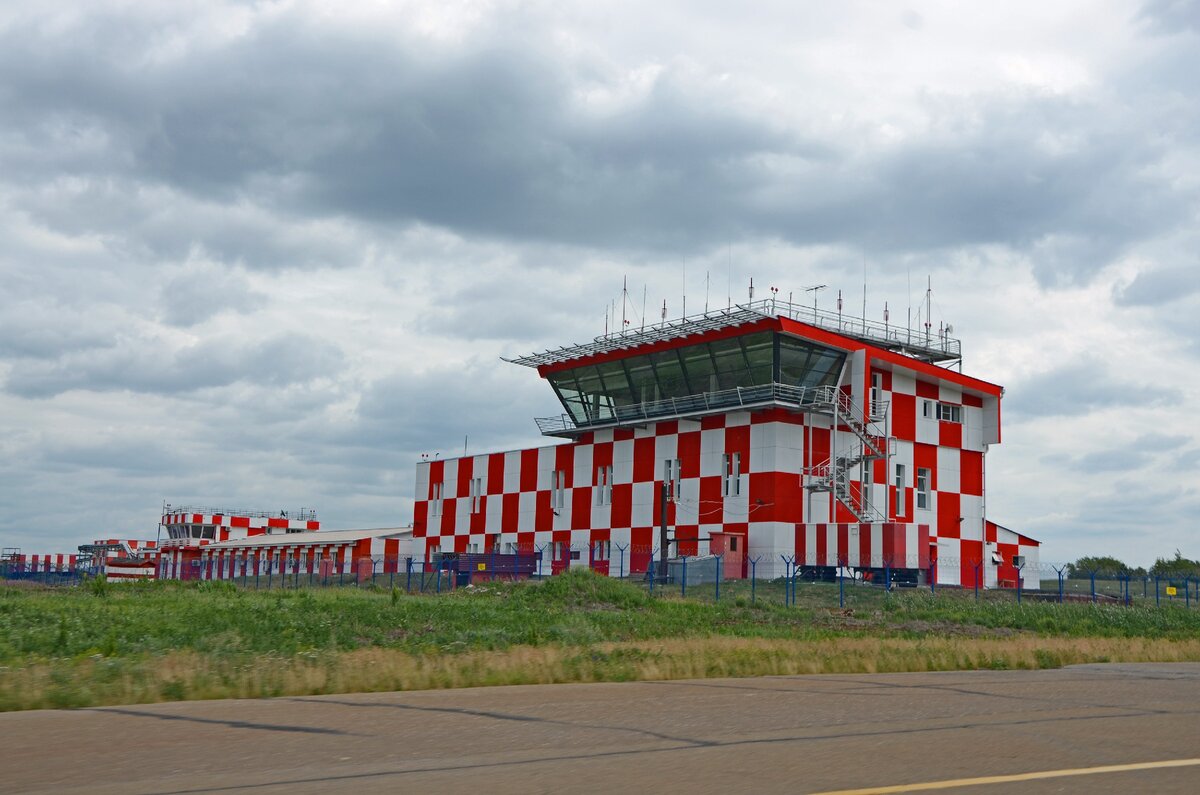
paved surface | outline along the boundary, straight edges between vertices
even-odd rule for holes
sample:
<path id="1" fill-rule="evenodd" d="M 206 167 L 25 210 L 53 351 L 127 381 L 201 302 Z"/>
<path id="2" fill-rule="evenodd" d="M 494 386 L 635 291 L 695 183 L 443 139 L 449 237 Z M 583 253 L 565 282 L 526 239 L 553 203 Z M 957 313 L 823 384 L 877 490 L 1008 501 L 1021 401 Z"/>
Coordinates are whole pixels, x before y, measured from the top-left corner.
<path id="1" fill-rule="evenodd" d="M 0 714 L 0 792 L 166 793 L 219 791 L 260 793 L 421 792 L 821 792 L 1105 766 L 1182 760 L 1181 765 L 952 786 L 942 791 L 984 793 L 1088 792 L 1093 793 L 1196 792 L 1200 767 L 1200 665 L 1096 665 L 1048 671 L 797 677 L 499 688 L 175 704 Z"/>

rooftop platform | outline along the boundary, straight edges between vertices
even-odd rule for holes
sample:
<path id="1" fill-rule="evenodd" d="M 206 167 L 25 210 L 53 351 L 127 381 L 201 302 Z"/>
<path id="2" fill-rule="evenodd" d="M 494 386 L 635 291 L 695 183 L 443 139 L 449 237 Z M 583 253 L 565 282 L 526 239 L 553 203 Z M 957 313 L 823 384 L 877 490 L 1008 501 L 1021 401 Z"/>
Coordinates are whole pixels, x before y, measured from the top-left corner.
<path id="1" fill-rule="evenodd" d="M 591 356 L 632 349 L 668 340 L 679 339 L 700 333 L 754 323 L 767 318 L 782 317 L 828 331 L 921 361 L 945 366 L 961 359 L 961 341 L 945 334 L 927 333 L 772 299 L 766 299 L 656 324 L 642 329 L 601 336 L 590 342 L 504 360 L 512 363 L 534 368 L 568 362 Z"/>

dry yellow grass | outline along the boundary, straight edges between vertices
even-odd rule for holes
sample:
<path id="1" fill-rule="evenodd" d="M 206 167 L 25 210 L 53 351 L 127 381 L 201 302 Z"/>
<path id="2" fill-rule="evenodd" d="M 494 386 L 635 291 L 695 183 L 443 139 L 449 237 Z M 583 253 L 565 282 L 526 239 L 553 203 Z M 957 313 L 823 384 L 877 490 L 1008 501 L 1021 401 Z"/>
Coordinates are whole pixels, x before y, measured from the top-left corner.
<path id="1" fill-rule="evenodd" d="M 504 650 L 421 656 L 396 650 L 369 648 L 347 652 L 318 652 L 291 657 L 261 656 L 238 660 L 182 652 L 136 660 L 93 657 L 80 660 L 56 660 L 0 671 L 0 710 L 140 703 L 187 699 L 237 698 L 548 683 L 650 680 L 737 676 L 896 672 L 979 669 L 1035 669 L 1090 662 L 1157 662 L 1200 661 L 1200 639 L 1181 640 L 1102 638 L 832 638 L 812 641 L 754 638 L 712 637 L 574 646 L 515 647 Z"/>

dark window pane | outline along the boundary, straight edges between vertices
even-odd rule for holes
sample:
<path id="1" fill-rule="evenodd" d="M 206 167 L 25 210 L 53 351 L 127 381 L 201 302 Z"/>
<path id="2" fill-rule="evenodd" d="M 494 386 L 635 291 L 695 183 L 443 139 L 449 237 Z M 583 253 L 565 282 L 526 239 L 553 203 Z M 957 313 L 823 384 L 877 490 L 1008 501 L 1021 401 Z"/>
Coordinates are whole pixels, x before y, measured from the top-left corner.
<path id="1" fill-rule="evenodd" d="M 649 357 L 653 363 L 658 383 L 664 398 L 671 397 L 681 397 L 692 393 L 684 377 L 684 372 L 680 362 L 678 350 L 669 350 L 653 354 Z"/>
<path id="2" fill-rule="evenodd" d="M 631 404 L 635 402 L 631 393 L 629 380 L 622 361 L 617 360 L 600 364 L 597 368 L 603 381 L 605 393 L 614 405 L 622 406 Z"/>
<path id="3" fill-rule="evenodd" d="M 771 383 L 773 376 L 773 334 L 769 333 L 757 334 L 742 338 L 745 353 L 750 369 L 751 382 L 756 385 Z"/>
<path id="4" fill-rule="evenodd" d="M 701 344 L 681 349 L 680 353 L 692 391 L 697 393 L 717 391 L 719 387 L 711 355 L 707 344 Z"/>
<path id="5" fill-rule="evenodd" d="M 613 408 L 611 400 L 606 393 L 598 371 L 594 366 L 577 368 L 576 372 L 585 410 L 590 421 L 598 421 L 610 419 L 613 415 Z"/>
<path id="6" fill-rule="evenodd" d="M 637 356 L 626 361 L 626 366 L 633 389 L 633 395 L 635 402 L 644 403 L 660 400 L 662 396 L 655 376 L 655 372 L 648 356 Z"/>
<path id="7" fill-rule="evenodd" d="M 738 386 L 750 386 L 749 370 L 740 341 L 736 338 L 715 341 L 711 344 L 719 386 L 722 390 L 734 388 Z"/>
<path id="8" fill-rule="evenodd" d="M 585 410 L 585 402 L 576 380 L 574 370 L 549 374 L 548 379 L 558 395 L 568 413 L 577 424 L 587 423 L 587 416 Z"/>
<path id="9" fill-rule="evenodd" d="M 809 387 L 830 385 L 835 384 L 845 357 L 843 353 L 791 338 L 785 336 L 781 338 L 780 353 L 780 382 L 791 385 Z"/>

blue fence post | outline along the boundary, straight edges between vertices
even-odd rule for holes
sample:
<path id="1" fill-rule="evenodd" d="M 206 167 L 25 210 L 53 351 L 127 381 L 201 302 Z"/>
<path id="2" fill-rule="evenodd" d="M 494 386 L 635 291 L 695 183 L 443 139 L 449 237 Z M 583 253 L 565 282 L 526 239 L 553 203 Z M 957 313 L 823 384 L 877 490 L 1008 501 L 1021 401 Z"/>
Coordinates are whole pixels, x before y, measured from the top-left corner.
<path id="1" fill-rule="evenodd" d="M 535 575 L 539 581 L 542 577 L 542 569 L 544 557 L 543 552 L 546 545 L 539 546 L 535 545 L 536 566 Z"/>
<path id="2" fill-rule="evenodd" d="M 891 589 L 891 556 L 885 556 L 883 560 L 885 577 L 884 585 L 885 587 L 885 592 L 890 595 Z"/>
<path id="3" fill-rule="evenodd" d="M 751 598 L 752 604 L 756 604 L 756 566 L 761 557 L 761 556 L 749 559 L 751 570 Z"/>
<path id="4" fill-rule="evenodd" d="M 624 546 L 616 545 L 619 552 L 619 557 L 620 561 L 619 566 L 619 578 L 624 580 L 624 566 L 625 552 L 629 547 L 628 543 Z"/>
<path id="5" fill-rule="evenodd" d="M 406 593 L 411 593 L 412 558 L 410 555 L 406 560 L 406 579 L 405 583 L 406 589 Z"/>
<path id="6" fill-rule="evenodd" d="M 974 572 L 974 593 L 975 601 L 979 602 L 979 596 L 982 561 L 977 561 L 973 564 Z"/>
<path id="7" fill-rule="evenodd" d="M 1185 607 L 1190 608 L 1190 576 L 1184 578 L 1185 603 Z"/>
<path id="8" fill-rule="evenodd" d="M 681 596 L 686 597 L 687 577 L 687 555 L 681 555 Z"/>
<path id="9" fill-rule="evenodd" d="M 930 557 L 930 582 L 931 594 L 936 593 L 936 585 L 937 559 L 934 557 Z"/>
<path id="10" fill-rule="evenodd" d="M 1091 600 L 1094 604 L 1097 600 L 1095 584 L 1096 570 L 1090 570 L 1089 572 L 1091 593 Z"/>
<path id="11" fill-rule="evenodd" d="M 1061 567 L 1052 567 L 1056 573 L 1058 580 L 1059 591 L 1058 596 L 1058 602 L 1061 604 L 1064 600 L 1064 575 L 1067 567 L 1065 565 Z"/>
<path id="12" fill-rule="evenodd" d="M 1160 606 L 1159 576 L 1156 573 L 1154 577 L 1155 587 L 1155 599 L 1156 607 Z"/>
<path id="13" fill-rule="evenodd" d="M 840 560 L 838 562 L 839 599 L 839 607 L 844 609 L 844 574 L 845 570 L 844 561 Z"/>
<path id="14" fill-rule="evenodd" d="M 1017 603 L 1020 604 L 1022 597 L 1023 571 L 1025 564 L 1023 563 L 1018 566 L 1018 576 L 1016 585 L 1017 595 Z"/>
<path id="15" fill-rule="evenodd" d="M 794 586 L 793 572 L 795 567 L 795 556 L 786 556 L 781 554 L 780 556 L 785 564 L 785 579 L 784 583 L 785 591 L 785 606 L 792 604 L 792 593 Z"/>
<path id="16" fill-rule="evenodd" d="M 714 593 L 714 601 L 719 603 L 720 593 L 720 584 L 722 576 L 722 563 L 723 559 L 721 555 L 715 556 L 716 562 L 716 571 Z"/>
<path id="17" fill-rule="evenodd" d="M 657 577 L 657 569 L 654 562 L 654 555 L 657 550 L 652 548 L 650 552 L 650 557 L 648 565 L 647 572 L 649 579 L 649 587 L 650 595 L 653 597 L 655 581 Z"/>

